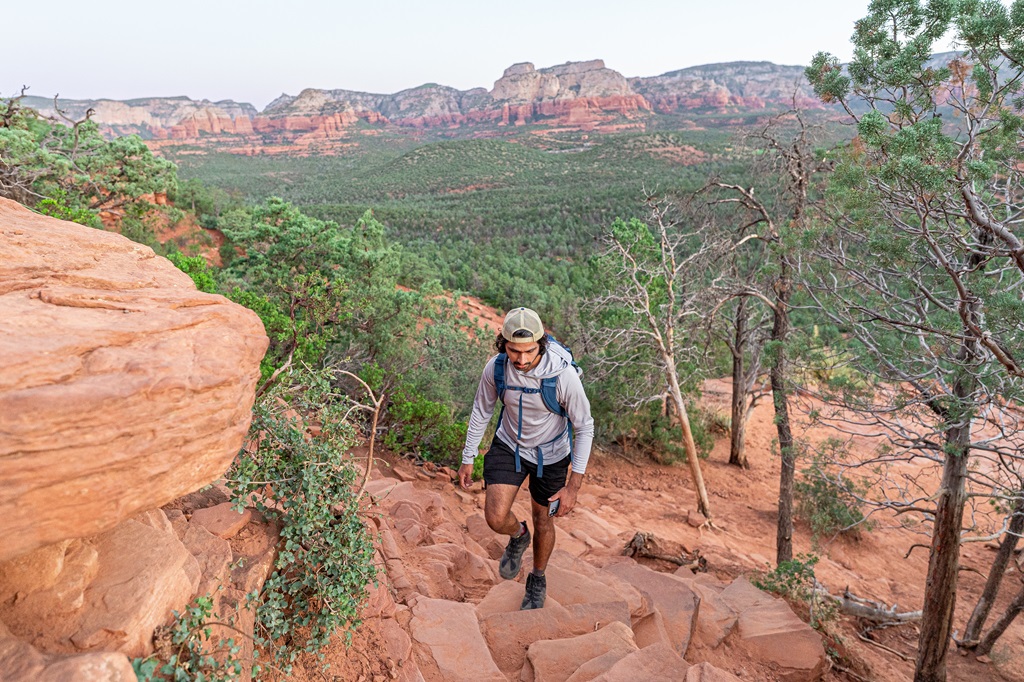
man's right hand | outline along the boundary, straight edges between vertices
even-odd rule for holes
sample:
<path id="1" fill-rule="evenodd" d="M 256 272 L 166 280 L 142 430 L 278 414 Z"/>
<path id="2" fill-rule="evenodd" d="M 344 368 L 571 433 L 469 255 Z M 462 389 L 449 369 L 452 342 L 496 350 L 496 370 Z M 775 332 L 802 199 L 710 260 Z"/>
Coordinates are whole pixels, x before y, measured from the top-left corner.
<path id="1" fill-rule="evenodd" d="M 463 463 L 458 470 L 458 475 L 460 484 L 463 489 L 470 489 L 472 486 L 472 476 L 474 465 L 471 463 Z"/>

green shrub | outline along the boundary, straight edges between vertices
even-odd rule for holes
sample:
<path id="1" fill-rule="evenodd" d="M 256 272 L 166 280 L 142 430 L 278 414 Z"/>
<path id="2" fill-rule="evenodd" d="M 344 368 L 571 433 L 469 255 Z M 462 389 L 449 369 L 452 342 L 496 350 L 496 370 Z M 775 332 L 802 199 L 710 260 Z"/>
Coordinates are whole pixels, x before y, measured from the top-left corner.
<path id="1" fill-rule="evenodd" d="M 216 293 L 216 284 L 212 273 L 204 258 L 200 256 L 189 257 L 177 252 L 167 254 L 167 258 L 180 270 L 190 276 L 199 291 L 210 293 Z"/>
<path id="2" fill-rule="evenodd" d="M 41 214 L 99 229 L 104 228 L 97 213 L 85 207 L 71 206 L 66 192 L 57 189 L 52 196 L 41 200 L 36 204 L 35 209 Z"/>
<path id="3" fill-rule="evenodd" d="M 824 445 L 826 451 L 815 454 L 810 465 L 801 471 L 802 478 L 795 483 L 794 492 L 797 503 L 797 516 L 809 523 L 814 542 L 840 534 L 856 534 L 862 528 L 870 531 L 871 525 L 861 511 L 856 497 L 866 492 L 867 486 L 864 482 L 841 477 L 835 473 L 836 467 L 830 464 L 841 444 L 830 441 Z"/>
<path id="4" fill-rule="evenodd" d="M 224 682 L 238 679 L 242 673 L 242 663 L 238 656 L 241 649 L 232 638 L 217 642 L 216 656 L 211 651 L 210 641 L 212 633 L 210 622 L 213 601 L 209 594 L 197 598 L 183 613 L 173 612 L 175 620 L 165 644 L 158 647 L 157 653 L 145 658 L 137 658 L 132 661 L 133 668 L 139 681 L 169 680 L 173 682 L 191 682 L 201 680 L 207 682 Z"/>
<path id="5" fill-rule="evenodd" d="M 814 555 L 799 555 L 793 559 L 781 563 L 772 571 L 755 574 L 750 582 L 760 589 L 787 598 L 788 600 L 806 604 L 810 610 L 810 623 L 812 627 L 818 628 L 827 623 L 836 619 L 838 613 L 836 603 L 830 598 L 822 598 L 815 589 L 816 585 L 814 567 L 820 558 Z"/>
<path id="6" fill-rule="evenodd" d="M 273 665 L 287 673 L 301 651 L 323 655 L 322 651 L 336 631 L 350 638 L 352 630 L 360 624 L 359 611 L 367 584 L 376 577 L 370 534 L 359 516 L 355 491 L 357 472 L 345 453 L 356 443 L 356 431 L 346 416 L 351 406 L 333 391 L 330 371 L 303 370 L 285 374 L 256 405 L 247 449 L 240 454 L 228 476 L 236 505 L 252 504 L 266 517 L 282 524 L 278 555 L 273 572 L 257 599 L 257 643 L 274 656 Z M 321 436 L 310 437 L 306 425 L 314 422 L 322 426 Z"/>
<path id="7" fill-rule="evenodd" d="M 437 401 L 429 400 L 414 392 L 411 386 L 404 385 L 394 393 L 388 411 L 389 428 L 384 439 L 385 446 L 392 450 L 415 452 L 425 460 L 458 467 L 466 435 L 467 423 L 454 418 L 452 408 Z"/>

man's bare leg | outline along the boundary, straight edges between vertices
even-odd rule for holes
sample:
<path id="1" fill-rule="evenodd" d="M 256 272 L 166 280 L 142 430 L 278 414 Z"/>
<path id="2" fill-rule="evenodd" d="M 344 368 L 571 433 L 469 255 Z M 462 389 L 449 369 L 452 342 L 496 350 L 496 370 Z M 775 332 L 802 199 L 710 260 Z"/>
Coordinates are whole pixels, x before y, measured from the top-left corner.
<path id="1" fill-rule="evenodd" d="M 519 490 L 519 486 L 504 484 L 491 484 L 486 487 L 485 510 L 485 518 L 490 528 L 497 533 L 512 536 L 518 535 L 520 531 L 520 524 L 511 510 L 515 497 Z"/>
<path id="2" fill-rule="evenodd" d="M 548 505 L 542 505 L 531 499 L 532 507 L 532 516 L 534 525 L 533 546 L 533 568 L 542 573 L 545 569 L 555 544 L 556 533 L 554 519 L 548 515 Z"/>

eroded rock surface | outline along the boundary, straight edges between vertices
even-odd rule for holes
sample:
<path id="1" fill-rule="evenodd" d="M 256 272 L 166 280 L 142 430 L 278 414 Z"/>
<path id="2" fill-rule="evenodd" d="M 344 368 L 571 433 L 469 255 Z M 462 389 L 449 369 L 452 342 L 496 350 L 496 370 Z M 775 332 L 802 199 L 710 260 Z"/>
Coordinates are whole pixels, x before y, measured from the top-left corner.
<path id="1" fill-rule="evenodd" d="M 115 234 L 35 214 L 15 203 L 0 198 L 0 314 L 6 322 L 0 328 L 0 355 L 5 361 L 0 380 L 0 515 L 4 520 L 4 542 L 0 544 L 0 562 L 63 540 L 96 535 L 143 511 L 158 507 L 216 480 L 239 449 L 249 425 L 254 389 L 267 339 L 257 315 L 219 296 L 197 292 L 190 278 L 148 248 Z"/>
<path id="2" fill-rule="evenodd" d="M 602 682 L 737 682 L 732 670 L 753 672 L 753 679 L 820 680 L 828 667 L 819 636 L 792 613 L 784 602 L 759 591 L 742 579 L 727 583 L 705 574 L 659 572 L 621 553 L 636 529 L 617 526 L 614 510 L 601 508 L 598 514 L 582 508 L 559 524 L 559 544 L 547 566 L 547 601 L 541 610 L 519 611 L 524 591 L 525 572 L 513 580 L 499 580 L 494 574 L 496 546 L 501 544 L 480 515 L 485 496 L 446 489 L 450 482 L 395 469 L 367 485 L 377 523 L 386 591 L 377 587 L 363 614 L 369 632 L 387 632 L 402 623 L 402 610 L 410 606 L 414 615 L 409 628 L 413 654 L 407 662 L 425 682 L 462 679 L 470 660 L 486 679 L 531 681 Z M 355 663 L 346 671 L 355 677 L 370 671 Z M 525 518 L 530 508 L 516 501 L 514 513 Z M 396 595 L 395 610 L 382 608 L 389 595 Z M 523 564 L 530 567 L 532 551 L 526 551 Z M 400 647 L 392 659 L 405 656 Z"/>

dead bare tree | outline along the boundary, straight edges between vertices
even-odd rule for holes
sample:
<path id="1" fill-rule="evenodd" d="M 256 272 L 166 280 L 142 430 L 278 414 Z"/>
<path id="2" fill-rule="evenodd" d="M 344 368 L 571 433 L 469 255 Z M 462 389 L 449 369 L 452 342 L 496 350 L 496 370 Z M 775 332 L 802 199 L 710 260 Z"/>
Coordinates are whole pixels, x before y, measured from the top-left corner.
<path id="1" fill-rule="evenodd" d="M 723 334 L 723 338 L 732 358 L 732 387 L 730 401 L 730 443 L 729 464 L 746 469 L 750 467 L 746 452 L 745 445 L 746 427 L 750 416 L 757 404 L 767 393 L 760 386 L 762 351 L 767 335 L 763 316 L 758 314 L 761 310 L 754 310 L 747 296 L 736 297 L 732 325 L 732 337 Z"/>
<path id="2" fill-rule="evenodd" d="M 692 212 L 689 206 L 679 207 L 667 198 L 650 193 L 647 197 L 648 219 L 616 220 L 606 238 L 607 247 L 600 260 L 610 290 L 592 302 L 600 323 L 593 333 L 594 343 L 602 351 L 595 356 L 597 374 L 626 366 L 632 384 L 622 395 L 632 409 L 655 400 L 664 400 L 665 393 L 682 430 L 682 443 L 697 495 L 698 511 L 710 521 L 712 515 L 682 389 L 687 377 L 680 377 L 681 367 L 700 353 L 696 330 L 709 307 L 706 297 L 721 277 L 720 262 L 726 245 L 711 229 L 710 215 Z"/>

